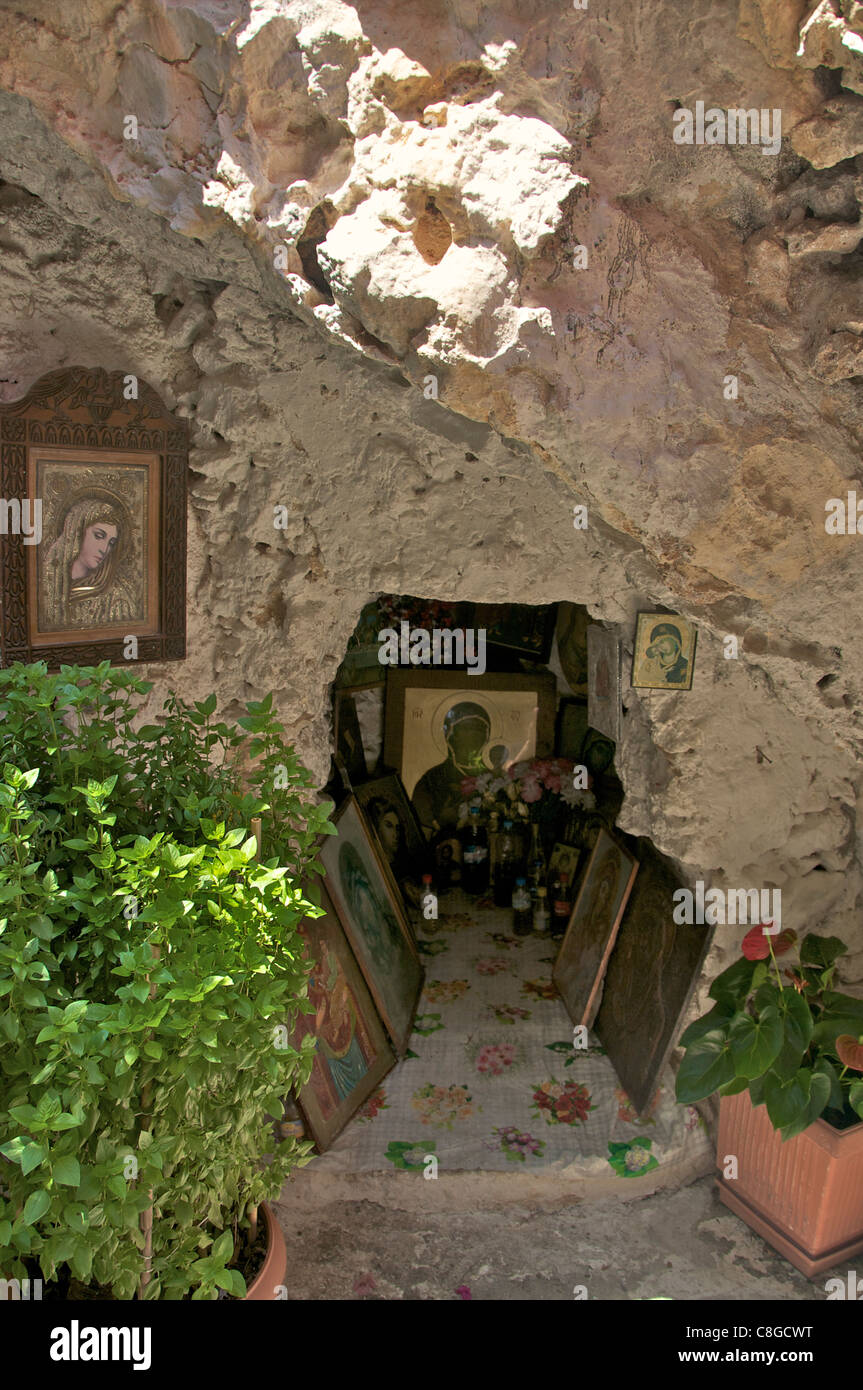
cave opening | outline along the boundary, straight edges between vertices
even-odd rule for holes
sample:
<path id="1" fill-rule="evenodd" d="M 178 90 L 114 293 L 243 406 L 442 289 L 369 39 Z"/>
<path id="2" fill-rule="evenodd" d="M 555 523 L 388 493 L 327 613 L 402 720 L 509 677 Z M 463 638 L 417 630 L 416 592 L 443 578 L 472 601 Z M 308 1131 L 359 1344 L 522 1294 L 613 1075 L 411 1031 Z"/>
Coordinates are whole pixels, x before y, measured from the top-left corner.
<path id="1" fill-rule="evenodd" d="M 628 835 L 618 823 L 625 795 L 612 739 L 589 724 L 588 609 L 575 603 L 490 605 L 383 593 L 364 607 L 332 686 L 332 796 L 337 834 L 323 845 L 322 917 L 310 939 L 315 966 L 310 985 L 316 1052 L 313 1074 L 286 1122 L 313 1139 L 318 1152 L 309 1174 L 364 1176 L 417 1169 L 428 1176 L 493 1172 L 551 1182 L 566 1178 L 634 1196 L 626 1177 L 666 1186 L 707 1170 L 712 1162 L 704 1119 L 694 1108 L 676 1105 L 668 1061 L 673 1033 L 704 959 L 709 933 L 668 932 L 663 924 L 678 877 L 647 838 Z"/>

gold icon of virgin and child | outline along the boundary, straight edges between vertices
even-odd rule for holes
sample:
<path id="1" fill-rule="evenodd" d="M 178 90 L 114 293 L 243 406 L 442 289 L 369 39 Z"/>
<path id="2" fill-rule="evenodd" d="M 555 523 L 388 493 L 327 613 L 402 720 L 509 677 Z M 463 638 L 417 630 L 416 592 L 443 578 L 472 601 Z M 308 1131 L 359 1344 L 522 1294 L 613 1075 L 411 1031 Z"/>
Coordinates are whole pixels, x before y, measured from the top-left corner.
<path id="1" fill-rule="evenodd" d="M 40 460 L 35 487 L 43 499 L 43 536 L 35 557 L 37 630 L 40 635 L 95 631 L 148 623 L 150 605 L 147 547 L 150 530 L 147 467 L 104 468 L 73 465 L 60 461 Z"/>

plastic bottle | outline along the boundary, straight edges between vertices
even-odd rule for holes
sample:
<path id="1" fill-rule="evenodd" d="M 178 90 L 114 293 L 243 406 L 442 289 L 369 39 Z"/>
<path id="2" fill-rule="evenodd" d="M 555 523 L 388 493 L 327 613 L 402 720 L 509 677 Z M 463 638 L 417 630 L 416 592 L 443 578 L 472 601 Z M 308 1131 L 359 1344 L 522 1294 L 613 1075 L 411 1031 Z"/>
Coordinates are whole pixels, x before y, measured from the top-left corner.
<path id="1" fill-rule="evenodd" d="M 462 888 L 466 893 L 480 896 L 488 891 L 489 879 L 489 857 L 488 838 L 479 807 L 475 806 L 470 808 L 468 823 L 462 831 Z"/>
<path id="2" fill-rule="evenodd" d="M 540 885 L 537 890 L 536 897 L 533 908 L 533 929 L 535 933 L 546 934 L 550 933 L 551 921 L 546 886 Z"/>
<path id="3" fill-rule="evenodd" d="M 521 936 L 529 935 L 533 928 L 533 915 L 530 895 L 525 877 L 517 877 L 515 883 L 512 894 L 513 920 L 513 930 L 516 935 Z"/>
<path id="4" fill-rule="evenodd" d="M 422 886 L 420 900 L 423 921 L 422 925 L 425 934 L 434 934 L 440 931 L 438 920 L 438 899 L 432 874 L 427 873 L 422 875 Z"/>

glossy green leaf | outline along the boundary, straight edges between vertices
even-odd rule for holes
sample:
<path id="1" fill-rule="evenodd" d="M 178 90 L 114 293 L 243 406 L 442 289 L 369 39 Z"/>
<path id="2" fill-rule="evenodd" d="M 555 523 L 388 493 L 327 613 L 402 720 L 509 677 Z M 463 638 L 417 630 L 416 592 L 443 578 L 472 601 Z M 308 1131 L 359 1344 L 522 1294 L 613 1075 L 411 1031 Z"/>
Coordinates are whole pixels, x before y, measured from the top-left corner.
<path id="1" fill-rule="evenodd" d="M 754 963 L 741 958 L 733 963 L 713 981 L 709 990 L 709 997 L 723 1004 L 733 1012 L 739 1010 L 751 990 L 755 967 Z"/>
<path id="2" fill-rule="evenodd" d="M 818 1058 L 812 1071 L 827 1077 L 830 1088 L 827 1105 L 833 1109 L 841 1110 L 843 1103 L 843 1095 L 842 1088 L 839 1082 L 837 1070 L 827 1058 L 822 1056 Z"/>
<path id="3" fill-rule="evenodd" d="M 76 1158 L 71 1155 L 63 1155 L 52 1160 L 51 1169 L 53 1178 L 56 1183 L 67 1186 L 78 1187 L 81 1179 L 80 1172 L 80 1166 Z"/>
<path id="4" fill-rule="evenodd" d="M 750 1083 L 745 1076 L 735 1077 L 730 1081 L 718 1088 L 721 1096 L 732 1096 L 746 1091 Z"/>
<path id="5" fill-rule="evenodd" d="M 23 1177 L 27 1175 L 42 1164 L 47 1156 L 48 1150 L 44 1145 L 38 1144 L 24 1137 L 20 1136 L 0 1146 L 0 1152 L 14 1163 L 20 1164 Z"/>
<path id="6" fill-rule="evenodd" d="M 816 966 L 820 968 L 828 967 L 834 963 L 839 957 L 847 952 L 847 946 L 837 937 L 821 937 L 814 933 L 809 933 L 803 939 L 800 945 L 800 959 L 802 964 Z"/>
<path id="7" fill-rule="evenodd" d="M 84 1283 L 89 1281 L 92 1268 L 93 1254 L 91 1246 L 84 1240 L 78 1240 L 75 1244 L 69 1262 L 76 1277 Z"/>
<path id="8" fill-rule="evenodd" d="M 37 1189 L 31 1193 L 24 1205 L 23 1214 L 25 1222 L 29 1225 L 35 1224 L 50 1208 L 51 1200 L 49 1193 L 43 1189 Z"/>
<path id="9" fill-rule="evenodd" d="M 686 1048 L 693 1044 L 703 1037 L 709 1034 L 717 1035 L 721 1031 L 727 1031 L 727 1027 L 735 1016 L 734 1011 L 724 1004 L 717 1003 L 709 1012 L 691 1023 L 682 1034 L 679 1041 L 681 1047 Z M 571 1050 L 571 1045 L 567 1042 L 566 1048 Z"/>
<path id="10" fill-rule="evenodd" d="M 813 1028 L 813 1042 L 823 1050 L 834 1052 L 836 1039 L 844 1034 L 855 1036 L 861 1031 L 861 1021 L 855 1016 L 824 1015 Z"/>
<path id="11" fill-rule="evenodd" d="M 234 1244 L 232 1232 L 227 1231 L 222 1233 L 214 1243 L 212 1249 L 211 1258 L 220 1264 L 225 1264 L 233 1255 Z"/>
<path id="12" fill-rule="evenodd" d="M 679 1068 L 676 1081 L 676 1097 L 679 1103 L 691 1104 L 710 1095 L 734 1077 L 734 1064 L 724 1031 L 718 1030 L 701 1038 L 687 1050 Z"/>
<path id="13" fill-rule="evenodd" d="M 768 1069 L 782 1047 L 784 1037 L 783 1020 L 777 1010 L 768 1007 L 758 1020 L 744 1014 L 737 1015 L 730 1026 L 730 1046 L 736 1075 L 749 1079 L 761 1075 Z"/>
<path id="14" fill-rule="evenodd" d="M 813 1028 L 813 1021 L 810 1008 L 805 998 L 793 989 L 784 989 L 780 1006 L 784 1017 L 784 1026 L 785 1036 L 790 1046 L 800 1049 L 801 1054 L 807 1049 L 812 1038 Z"/>
<path id="15" fill-rule="evenodd" d="M 830 1091 L 830 1082 L 825 1074 L 813 1072 L 810 1075 L 810 1084 L 807 1102 L 802 1111 L 788 1124 L 782 1127 L 781 1132 L 782 1140 L 786 1141 L 807 1129 L 821 1114 L 828 1102 Z"/>
<path id="16" fill-rule="evenodd" d="M 778 1130 L 799 1132 L 810 1123 L 811 1104 L 820 1101 L 820 1109 L 826 1104 L 830 1089 L 828 1078 L 820 1074 L 813 1077 L 811 1069 L 801 1068 L 790 1081 L 781 1082 L 770 1072 L 765 1080 L 765 1099 L 770 1120 L 774 1127 Z"/>

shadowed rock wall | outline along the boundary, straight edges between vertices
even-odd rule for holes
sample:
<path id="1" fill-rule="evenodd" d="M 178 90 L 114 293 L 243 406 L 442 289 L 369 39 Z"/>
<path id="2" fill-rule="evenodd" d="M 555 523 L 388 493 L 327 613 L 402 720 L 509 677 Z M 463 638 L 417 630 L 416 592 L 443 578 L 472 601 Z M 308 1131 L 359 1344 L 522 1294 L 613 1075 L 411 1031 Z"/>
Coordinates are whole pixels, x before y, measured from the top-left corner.
<path id="1" fill-rule="evenodd" d="M 638 609 L 667 606 L 699 624 L 694 689 L 683 695 L 628 690 L 618 766 L 627 792 L 620 823 L 676 860 L 688 882 L 782 887 L 784 925 L 829 930 L 854 943 L 848 978 L 863 979 L 859 830 L 862 537 L 826 534 L 825 502 L 857 487 L 861 433 L 863 5 L 762 0 L 567 5 L 424 0 L 422 4 L 207 0 L 191 5 L 21 3 L 0 6 L 0 396 L 15 400 L 45 371 L 74 363 L 138 373 L 192 424 L 188 661 L 147 671 L 159 695 L 171 685 L 191 699 L 215 689 L 226 712 L 271 688 L 300 751 L 323 781 L 329 766 L 328 688 L 362 604 L 378 590 L 485 601 L 581 602 L 630 642 Z M 781 112 L 781 146 L 675 143 L 676 111 L 709 108 Z M 723 965 L 740 932 L 720 927 L 707 973 Z M 586 533 L 571 524 L 577 503 L 590 511 Z M 288 531 L 273 528 L 275 505 L 288 506 Z M 725 635 L 739 637 L 739 658 L 724 659 Z"/>

